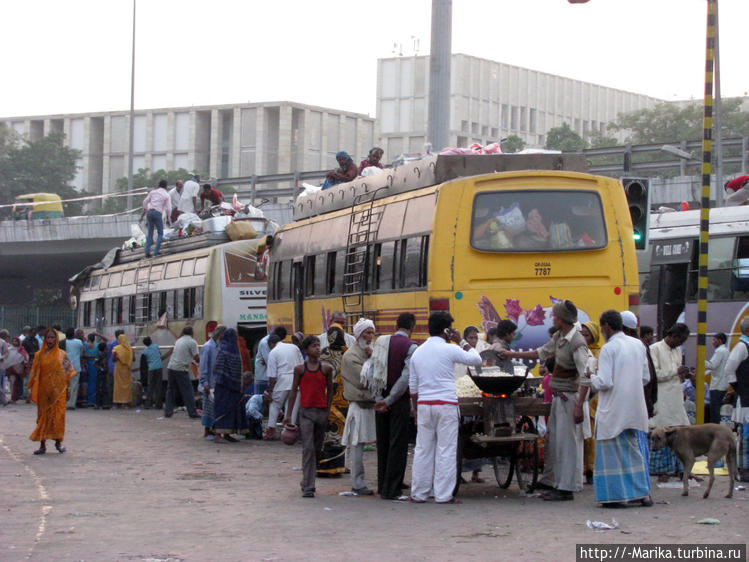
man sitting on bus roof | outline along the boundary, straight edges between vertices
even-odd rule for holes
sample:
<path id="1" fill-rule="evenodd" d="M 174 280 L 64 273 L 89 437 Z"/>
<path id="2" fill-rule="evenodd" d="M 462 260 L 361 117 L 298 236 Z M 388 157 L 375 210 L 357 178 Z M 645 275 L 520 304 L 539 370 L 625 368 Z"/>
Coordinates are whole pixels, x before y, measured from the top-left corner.
<path id="1" fill-rule="evenodd" d="M 200 194 L 201 208 L 206 208 L 206 201 L 210 202 L 209 203 L 208 207 L 219 205 L 223 202 L 223 196 L 222 192 L 212 187 L 210 184 L 207 183 L 202 186 L 202 190 Z"/>
<path id="2" fill-rule="evenodd" d="M 377 147 L 373 147 L 369 152 L 368 157 L 361 161 L 359 168 L 359 173 L 362 174 L 363 170 L 369 167 L 374 167 L 382 169 L 383 167 L 380 161 L 384 153 L 383 149 Z"/>
<path id="3" fill-rule="evenodd" d="M 336 159 L 339 165 L 338 169 L 331 171 L 326 174 L 326 179 L 322 186 L 322 189 L 326 189 L 338 184 L 349 182 L 356 178 L 359 172 L 358 168 L 349 154 L 345 151 L 339 151 L 336 155 Z"/>

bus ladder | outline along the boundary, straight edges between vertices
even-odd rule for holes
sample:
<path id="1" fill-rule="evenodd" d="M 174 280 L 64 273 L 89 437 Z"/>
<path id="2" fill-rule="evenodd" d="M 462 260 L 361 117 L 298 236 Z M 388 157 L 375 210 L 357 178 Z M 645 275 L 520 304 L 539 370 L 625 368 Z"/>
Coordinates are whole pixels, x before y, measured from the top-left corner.
<path id="1" fill-rule="evenodd" d="M 367 286 L 368 255 L 371 244 L 376 240 L 384 209 L 384 207 L 374 208 L 374 203 L 380 190 L 388 188 L 381 188 L 377 190 L 356 196 L 352 205 L 344 265 L 343 288 L 343 306 L 348 326 L 352 326 L 362 317 L 374 319 L 375 311 L 367 311 L 364 307 L 364 297 Z M 361 209 L 357 212 L 356 207 L 362 205 Z"/>
<path id="2" fill-rule="evenodd" d="M 135 316 L 134 320 L 135 334 L 134 334 L 136 341 L 146 335 L 150 315 L 151 303 L 151 285 L 150 281 L 151 263 L 147 267 L 147 273 L 145 281 L 140 280 L 140 267 L 136 272 L 136 282 L 135 305 L 134 309 Z"/>

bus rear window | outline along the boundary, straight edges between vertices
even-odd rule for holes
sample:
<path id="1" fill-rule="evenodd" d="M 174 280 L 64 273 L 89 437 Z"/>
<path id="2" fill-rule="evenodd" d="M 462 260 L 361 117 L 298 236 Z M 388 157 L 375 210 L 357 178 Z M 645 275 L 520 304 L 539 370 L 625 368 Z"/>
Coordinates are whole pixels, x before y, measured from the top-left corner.
<path id="1" fill-rule="evenodd" d="M 471 230 L 471 246 L 477 250 L 496 252 L 530 252 L 571 251 L 602 248 L 608 244 L 601 201 L 597 193 L 585 191 L 524 190 L 477 193 L 474 201 Z"/>

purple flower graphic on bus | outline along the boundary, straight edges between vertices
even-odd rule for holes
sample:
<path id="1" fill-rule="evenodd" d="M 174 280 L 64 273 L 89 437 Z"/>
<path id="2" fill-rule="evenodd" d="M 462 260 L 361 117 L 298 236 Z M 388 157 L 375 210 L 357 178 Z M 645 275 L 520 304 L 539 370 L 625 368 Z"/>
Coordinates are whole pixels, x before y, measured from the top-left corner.
<path id="1" fill-rule="evenodd" d="M 517 323 L 521 314 L 523 313 L 523 309 L 521 308 L 519 303 L 519 299 L 507 299 L 504 306 L 508 316 L 513 322 Z"/>
<path id="2" fill-rule="evenodd" d="M 525 311 L 525 321 L 528 326 L 543 326 L 545 321 L 546 315 L 545 311 L 539 303 L 533 309 Z"/>
<path id="3" fill-rule="evenodd" d="M 519 349 L 533 349 L 542 345 L 549 339 L 548 330 L 552 325 L 552 309 L 553 305 L 564 300 L 550 295 L 550 306 L 536 304 L 529 308 L 523 308 L 519 298 L 505 298 L 504 308 L 506 313 L 505 318 L 512 320 L 518 326 L 513 347 Z M 481 324 L 482 328 L 485 333 L 490 329 L 496 326 L 503 319 L 497 311 L 490 299 L 483 295 L 477 304 L 482 319 Z M 579 322 L 589 321 L 589 316 L 584 310 L 578 309 Z"/>

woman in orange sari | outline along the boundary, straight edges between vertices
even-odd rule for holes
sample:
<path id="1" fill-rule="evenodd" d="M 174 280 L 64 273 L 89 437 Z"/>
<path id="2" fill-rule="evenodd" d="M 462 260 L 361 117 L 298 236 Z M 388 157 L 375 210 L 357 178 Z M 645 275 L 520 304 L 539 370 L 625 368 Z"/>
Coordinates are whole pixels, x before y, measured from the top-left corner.
<path id="1" fill-rule="evenodd" d="M 134 355 L 133 350 L 129 343 L 126 335 L 120 334 L 117 339 L 118 345 L 113 348 L 113 359 L 115 364 L 114 373 L 113 403 L 119 408 L 123 406 L 129 406 L 132 401 L 132 371 L 131 371 Z"/>
<path id="2" fill-rule="evenodd" d="M 31 394 L 31 401 L 38 407 L 37 426 L 29 438 L 33 441 L 40 441 L 40 448 L 33 453 L 39 455 L 46 453 L 46 439 L 55 439 L 55 446 L 59 453 L 64 453 L 66 449 L 62 444 L 64 438 L 65 428 L 66 403 L 69 392 L 68 383 L 76 373 L 66 353 L 58 347 L 58 333 L 50 328 L 45 334 L 43 349 L 36 353 L 34 359 L 28 384 Z"/>

